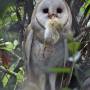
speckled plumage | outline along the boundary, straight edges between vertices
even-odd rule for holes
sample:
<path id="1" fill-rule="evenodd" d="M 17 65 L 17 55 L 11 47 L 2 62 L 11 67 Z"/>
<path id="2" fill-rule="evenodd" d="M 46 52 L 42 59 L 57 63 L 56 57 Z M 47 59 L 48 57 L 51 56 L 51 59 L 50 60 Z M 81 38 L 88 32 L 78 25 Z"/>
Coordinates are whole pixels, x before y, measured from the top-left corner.
<path id="1" fill-rule="evenodd" d="M 67 39 L 67 34 L 70 30 L 71 31 L 72 18 L 70 10 L 67 4 L 64 0 L 41 0 L 36 6 L 35 8 L 32 16 L 31 23 L 28 28 L 29 29 L 30 29 L 27 36 L 25 43 L 25 47 L 26 59 L 25 64 L 26 62 L 27 74 L 27 80 L 30 82 L 33 82 L 39 89 L 36 90 L 56 90 L 55 84 L 56 80 L 56 78 L 57 74 L 55 73 L 48 72 L 48 69 L 52 67 L 60 67 L 64 66 L 64 59 L 65 61 L 68 57 Z M 47 85 L 48 87 L 48 89 L 46 89 L 47 78 L 48 76 L 49 85 Z M 26 89 L 29 90 L 35 90 L 33 89 Z M 48 24 L 49 20 L 51 22 Z M 57 10 L 58 9 L 60 10 Z M 50 30 L 52 31 L 49 31 Z M 29 80 L 30 78 L 30 81 Z"/>

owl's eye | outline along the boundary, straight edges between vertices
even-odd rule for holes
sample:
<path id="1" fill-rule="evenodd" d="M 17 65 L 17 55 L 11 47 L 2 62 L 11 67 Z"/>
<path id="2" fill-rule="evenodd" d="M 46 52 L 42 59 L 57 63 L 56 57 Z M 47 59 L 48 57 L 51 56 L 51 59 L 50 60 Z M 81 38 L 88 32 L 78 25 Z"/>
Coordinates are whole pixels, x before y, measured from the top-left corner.
<path id="1" fill-rule="evenodd" d="M 42 12 L 47 14 L 49 11 L 49 9 L 48 8 L 44 8 L 43 10 L 44 11 Z"/>
<path id="2" fill-rule="evenodd" d="M 61 8 L 57 8 L 57 13 L 62 13 L 63 10 Z"/>

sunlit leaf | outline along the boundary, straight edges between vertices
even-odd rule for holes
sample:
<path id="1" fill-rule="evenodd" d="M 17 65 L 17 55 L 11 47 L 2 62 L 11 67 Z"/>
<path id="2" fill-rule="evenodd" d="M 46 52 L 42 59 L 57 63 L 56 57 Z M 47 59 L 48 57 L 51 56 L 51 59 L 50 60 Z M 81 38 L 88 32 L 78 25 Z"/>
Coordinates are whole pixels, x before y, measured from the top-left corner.
<path id="1" fill-rule="evenodd" d="M 10 77 L 10 75 L 6 74 L 2 80 L 2 81 L 4 88 L 7 84 Z"/>
<path id="2" fill-rule="evenodd" d="M 10 52 L 15 49 L 18 44 L 18 41 L 16 40 L 14 40 L 13 44 L 12 42 L 8 42 L 2 43 L 0 45 L 0 49 L 2 49 Z"/>
<path id="3" fill-rule="evenodd" d="M 13 43 L 9 42 L 6 42 L 4 43 L 5 47 L 2 47 L 0 48 L 10 52 L 11 51 L 12 51 L 14 47 Z"/>
<path id="4" fill-rule="evenodd" d="M 2 80 L 3 86 L 6 87 L 6 85 L 7 85 L 9 80 L 11 76 L 12 75 L 6 74 L 5 74 Z M 12 73 L 13 73 L 13 71 L 15 68 L 15 64 L 14 64 L 8 69 L 7 70 Z"/>
<path id="5" fill-rule="evenodd" d="M 19 43 L 17 40 L 14 40 L 13 45 L 14 45 L 13 49 L 15 49 Z"/>
<path id="6" fill-rule="evenodd" d="M 17 74 L 17 83 L 22 83 L 23 80 L 24 82 L 24 72 L 23 68 L 20 68 L 20 70 Z"/>
<path id="7" fill-rule="evenodd" d="M 90 13 L 90 0 L 86 0 L 86 1 L 80 9 L 81 14 L 82 13 L 86 13 L 84 14 L 89 15 Z M 88 10 L 87 13 L 84 11 Z"/>

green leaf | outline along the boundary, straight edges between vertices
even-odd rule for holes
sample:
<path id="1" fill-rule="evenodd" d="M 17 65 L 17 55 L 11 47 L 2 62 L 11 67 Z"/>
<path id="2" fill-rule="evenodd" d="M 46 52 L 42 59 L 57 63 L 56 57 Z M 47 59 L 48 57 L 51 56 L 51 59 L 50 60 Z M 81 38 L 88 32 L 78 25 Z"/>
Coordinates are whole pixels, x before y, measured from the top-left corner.
<path id="1" fill-rule="evenodd" d="M 48 69 L 49 72 L 60 73 L 70 73 L 71 72 L 71 68 L 65 67 L 53 67 Z"/>
<path id="2" fill-rule="evenodd" d="M 0 47 L 0 48 L 10 52 L 13 50 L 14 46 L 12 42 L 6 42 L 1 45 L 6 45 L 4 47 Z"/>
<path id="3" fill-rule="evenodd" d="M 80 42 L 75 41 L 73 37 L 74 36 L 68 36 L 67 40 L 68 38 L 67 42 L 68 46 L 68 48 L 70 52 L 71 55 L 77 54 L 76 53 L 78 50 L 80 46 Z"/>
<path id="4" fill-rule="evenodd" d="M 6 87 L 6 85 L 7 85 L 9 80 L 11 76 L 12 75 L 6 74 L 5 74 L 2 80 L 3 86 Z M 15 74 L 17 74 L 13 72 L 14 68 L 15 68 L 15 64 L 14 64 L 7 70 L 9 71 Z"/>
<path id="5" fill-rule="evenodd" d="M 0 49 L 3 49 L 10 52 L 15 49 L 18 44 L 18 41 L 16 40 L 14 40 L 13 44 L 12 42 L 8 42 L 2 43 L 0 45 Z"/>
<path id="6" fill-rule="evenodd" d="M 69 50 L 72 55 L 74 55 L 78 50 L 80 46 L 80 42 L 78 42 L 72 41 L 74 42 L 69 42 L 68 45 Z"/>
<path id="7" fill-rule="evenodd" d="M 3 79 L 2 81 L 4 88 L 6 86 L 10 77 L 10 75 L 6 74 Z"/>
<path id="8" fill-rule="evenodd" d="M 24 82 L 24 71 L 22 67 L 21 67 L 19 72 L 17 74 L 17 83 L 22 83 L 23 80 Z"/>
<path id="9" fill-rule="evenodd" d="M 80 9 L 80 13 L 86 13 L 86 17 L 88 15 L 90 15 L 90 10 L 88 6 L 90 6 L 90 0 L 86 0 L 82 7 Z M 88 12 L 87 13 L 84 11 L 88 10 Z"/>
<path id="10" fill-rule="evenodd" d="M 15 49 L 19 43 L 17 40 L 14 40 L 13 45 L 14 45 L 13 49 Z"/>

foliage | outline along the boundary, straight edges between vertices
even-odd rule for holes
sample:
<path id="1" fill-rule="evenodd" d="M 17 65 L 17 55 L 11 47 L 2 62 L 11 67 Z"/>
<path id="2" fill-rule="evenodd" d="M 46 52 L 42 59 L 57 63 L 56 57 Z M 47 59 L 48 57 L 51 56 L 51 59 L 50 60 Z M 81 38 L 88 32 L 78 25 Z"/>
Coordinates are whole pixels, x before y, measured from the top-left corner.
<path id="1" fill-rule="evenodd" d="M 84 5 L 80 8 L 80 10 L 83 14 L 85 12 L 86 15 L 89 15 L 90 13 L 90 0 L 86 0 L 85 1 Z M 83 0 L 81 0 L 83 1 L 85 0 Z"/>
<path id="2" fill-rule="evenodd" d="M 0 90 L 13 90 L 13 89 L 15 90 L 19 83 L 21 83 L 24 79 L 24 71 L 22 66 L 23 60 L 22 62 L 22 57 L 20 56 L 22 56 L 20 52 L 21 52 L 21 48 L 19 46 L 19 40 L 20 39 L 16 38 L 20 36 L 14 36 L 15 32 L 16 33 L 18 33 L 15 27 L 15 30 L 13 26 L 15 26 L 14 24 L 18 22 L 18 18 L 16 12 L 16 0 L 0 0 L 0 71 L 1 69 L 0 75 L 2 75 L 2 79 L 0 81 L 2 84 L 0 84 Z M 13 31 L 14 33 L 12 33 Z M 17 35 L 19 34 L 15 34 Z M 14 83 L 11 83 L 12 82 Z"/>
<path id="3" fill-rule="evenodd" d="M 0 90 L 16 90 L 18 86 L 18 84 L 22 83 L 24 80 L 24 72 L 23 61 L 22 56 L 23 56 L 21 52 L 22 52 L 20 45 L 23 39 L 23 36 L 21 32 L 23 32 L 24 29 L 30 21 L 32 10 L 32 0 L 0 0 L 0 76 L 1 74 L 0 81 Z M 89 48 L 88 48 L 90 44 L 88 42 L 90 39 L 90 32 L 88 32 L 90 29 L 90 27 L 88 31 L 87 24 L 90 19 L 90 0 L 66 0 L 68 1 L 70 6 L 72 10 L 73 18 L 75 17 L 74 21 L 73 19 L 74 24 L 73 25 L 75 30 L 78 30 L 77 35 L 78 36 L 74 37 L 79 39 L 75 39 L 71 37 L 68 38 L 68 46 L 70 53 L 74 60 L 75 53 L 76 54 L 79 50 L 82 55 L 81 54 L 80 58 L 82 58 L 83 55 L 83 57 L 85 60 L 86 63 L 86 58 L 88 58 L 88 54 L 90 53 Z M 50 68 L 49 71 L 54 72 L 58 72 L 67 73 L 71 72 L 71 68 Z M 81 59 L 79 65 L 77 62 L 78 67 L 82 67 L 82 65 L 86 66 L 85 63 L 81 63 L 83 62 L 82 59 Z M 80 4 L 80 8 L 79 5 L 76 8 L 75 4 L 76 3 Z M 75 74 L 77 78 L 78 80 L 79 75 L 78 73 Z M 70 90 L 69 88 L 65 88 L 62 90 Z M 87 73 L 87 76 L 89 71 L 88 72 L 85 68 L 85 72 Z M 81 69 L 76 67 L 77 71 Z M 74 7 L 78 12 L 74 11 Z M 74 25 L 75 23 L 76 25 L 76 26 Z M 83 79 L 81 78 L 80 78 L 81 80 Z M 76 15 L 78 16 L 73 16 Z M 84 35 L 83 33 L 84 31 Z"/>
<path id="4" fill-rule="evenodd" d="M 14 50 L 18 44 L 18 41 L 16 40 L 15 39 L 13 43 L 11 42 L 5 42 L 0 44 L 0 49 L 2 49 L 10 52 Z"/>
<path id="5" fill-rule="evenodd" d="M 17 19 L 15 11 L 15 0 L 11 1 L 13 0 L 0 0 L 0 4 L 1 2 L 0 7 L 0 28 L 4 27 L 10 24 L 10 22 L 14 22 L 18 20 Z"/>
<path id="6" fill-rule="evenodd" d="M 6 75 L 5 73 L 2 79 L 2 84 L 4 88 L 7 86 L 9 81 L 12 76 L 16 77 L 16 85 L 15 86 L 19 83 L 21 83 L 24 79 L 24 72 L 22 67 L 19 67 L 19 71 L 17 73 L 15 72 L 14 71 L 17 66 L 19 63 L 18 62 L 14 63 L 11 63 L 13 64 L 8 67 L 8 63 L 6 63 L 10 61 L 6 58 L 8 57 L 5 58 L 5 55 L 2 60 L 2 56 L 1 58 L 2 62 L 6 61 L 5 62 L 2 67 L 1 65 L 0 67 L 5 71 L 3 72 L 7 71 Z M 15 53 L 13 51 L 15 50 L 18 44 L 18 41 L 16 40 L 14 40 L 13 43 L 8 41 L 9 42 L 4 42 L 3 40 L 1 44 L 0 42 L 0 50 L 3 50 L 8 52 L 12 54 L 13 53 Z M 3 54 L 3 53 L 2 52 L 2 54 Z M 19 58 L 20 58 L 20 57 L 19 56 Z M 14 86 L 14 88 L 15 88 L 15 87 Z"/>

